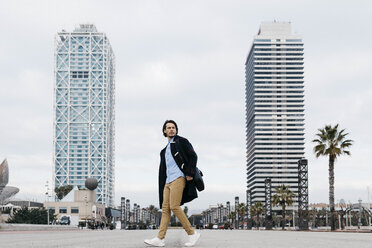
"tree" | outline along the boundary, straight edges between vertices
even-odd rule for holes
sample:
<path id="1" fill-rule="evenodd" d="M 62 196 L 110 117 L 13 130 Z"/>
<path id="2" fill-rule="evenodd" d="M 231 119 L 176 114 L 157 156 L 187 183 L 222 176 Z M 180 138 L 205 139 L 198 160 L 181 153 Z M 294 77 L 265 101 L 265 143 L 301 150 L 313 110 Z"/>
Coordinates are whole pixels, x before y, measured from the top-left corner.
<path id="1" fill-rule="evenodd" d="M 345 132 L 345 128 L 340 131 L 338 129 L 338 123 L 333 128 L 331 125 L 327 125 L 322 129 L 318 129 L 319 133 L 315 135 L 319 137 L 311 142 L 317 143 L 316 144 L 313 150 L 317 159 L 321 156 L 327 156 L 329 159 L 329 201 L 331 216 L 331 229 L 332 231 L 336 230 L 336 216 L 334 200 L 334 167 L 335 161 L 337 157 L 343 154 L 350 155 L 350 151 L 348 149 L 352 146 L 353 140 L 347 139 L 345 137 L 349 134 Z"/>
<path id="2" fill-rule="evenodd" d="M 244 221 L 244 217 L 247 211 L 247 207 L 244 203 L 240 203 L 237 208 L 238 218 L 238 224 L 239 226 L 239 222 L 240 220 Z"/>
<path id="3" fill-rule="evenodd" d="M 54 191 L 55 191 L 56 195 L 59 200 L 63 199 L 73 188 L 73 186 L 71 185 L 66 185 L 64 186 L 56 187 Z"/>
<path id="4" fill-rule="evenodd" d="M 157 208 L 153 205 L 149 205 L 149 207 L 147 207 L 147 211 L 148 211 L 153 214 L 156 215 L 159 213 L 159 209 Z"/>
<path id="5" fill-rule="evenodd" d="M 338 212 L 340 216 L 341 222 L 341 227 L 340 227 L 343 231 L 345 227 L 344 218 L 345 214 L 346 216 L 346 211 L 347 207 L 345 202 L 340 202 L 339 206 L 340 206 L 341 209 Z"/>
<path id="6" fill-rule="evenodd" d="M 160 213 L 158 208 L 157 208 L 153 205 L 149 205 L 149 207 L 147 207 L 147 211 L 152 215 L 155 216 L 155 219 L 160 218 Z M 156 219 L 155 222 L 156 224 Z"/>
<path id="7" fill-rule="evenodd" d="M 260 224 L 260 215 L 264 213 L 264 207 L 262 203 L 263 202 L 255 202 L 251 207 L 251 216 L 256 216 L 257 229 L 259 228 Z"/>
<path id="8" fill-rule="evenodd" d="M 316 221 L 318 212 L 316 208 L 314 206 L 309 212 L 309 216 L 311 220 L 311 225 L 313 228 L 316 227 Z"/>
<path id="9" fill-rule="evenodd" d="M 47 224 L 47 218 L 48 212 L 46 209 L 42 208 L 36 208 L 30 209 L 26 207 L 24 207 L 19 209 L 15 210 L 13 216 L 6 222 L 9 223 L 15 223 L 36 224 Z M 49 220 L 51 221 L 56 220 L 56 216 L 51 212 L 49 212 Z"/>
<path id="10" fill-rule="evenodd" d="M 273 195 L 273 199 L 272 203 L 275 207 L 276 206 L 280 205 L 282 208 L 282 228 L 284 231 L 286 221 L 285 218 L 286 212 L 285 214 L 286 205 L 291 206 L 293 203 L 294 193 L 288 188 L 290 187 L 283 184 L 276 188 L 275 189 L 275 194 Z"/>
<path id="11" fill-rule="evenodd" d="M 234 219 L 235 221 L 236 213 L 235 211 L 231 211 L 228 215 L 227 217 L 229 220 L 229 224 L 231 224 L 231 223 Z"/>

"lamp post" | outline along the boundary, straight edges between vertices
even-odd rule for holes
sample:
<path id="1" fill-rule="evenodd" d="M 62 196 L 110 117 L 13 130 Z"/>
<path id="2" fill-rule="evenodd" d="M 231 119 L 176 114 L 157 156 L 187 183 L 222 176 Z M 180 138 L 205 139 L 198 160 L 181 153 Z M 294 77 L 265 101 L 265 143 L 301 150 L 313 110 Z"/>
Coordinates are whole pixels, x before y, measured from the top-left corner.
<path id="1" fill-rule="evenodd" d="M 353 204 L 352 205 L 351 201 L 349 201 L 349 208 L 350 210 L 348 215 L 349 221 L 349 227 L 352 227 L 352 220 L 351 222 L 352 218 L 352 214 Z"/>
<path id="2" fill-rule="evenodd" d="M 87 208 L 88 204 L 87 198 L 87 194 L 85 191 L 84 201 L 85 199 L 85 219 L 86 227 L 87 229 L 87 225 L 88 211 L 88 206 Z"/>
<path id="3" fill-rule="evenodd" d="M 45 184 L 46 189 L 46 193 L 45 193 L 47 200 L 47 224 L 48 226 L 50 222 L 49 211 L 49 205 L 48 207 L 49 200 L 49 196 L 50 198 L 49 193 L 49 189 L 50 191 L 49 187 L 49 183 L 50 182 L 46 181 L 46 186 Z"/>
<path id="4" fill-rule="evenodd" d="M 358 229 L 360 229 L 362 225 L 361 219 L 362 217 L 362 200 L 360 199 L 358 200 L 359 204 L 359 210 L 358 225 Z"/>
<path id="5" fill-rule="evenodd" d="M 369 186 L 367 186 L 368 197 L 367 200 L 368 205 L 367 206 L 367 210 L 370 214 L 371 211 L 369 210 L 371 209 L 370 206 L 370 197 Z M 368 216 L 368 226 L 371 226 L 371 218 L 372 217 Z"/>

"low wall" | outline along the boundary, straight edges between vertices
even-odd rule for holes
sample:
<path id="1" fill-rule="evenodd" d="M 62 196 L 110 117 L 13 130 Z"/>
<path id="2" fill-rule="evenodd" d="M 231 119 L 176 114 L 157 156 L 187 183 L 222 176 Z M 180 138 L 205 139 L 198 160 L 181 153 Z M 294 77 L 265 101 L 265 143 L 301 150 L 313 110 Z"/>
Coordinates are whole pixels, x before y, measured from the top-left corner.
<path id="1" fill-rule="evenodd" d="M 65 225 L 48 225 L 28 224 L 14 224 L 0 223 L 0 232 L 3 231 L 35 231 L 54 230 L 77 230 L 78 228 L 77 226 Z"/>

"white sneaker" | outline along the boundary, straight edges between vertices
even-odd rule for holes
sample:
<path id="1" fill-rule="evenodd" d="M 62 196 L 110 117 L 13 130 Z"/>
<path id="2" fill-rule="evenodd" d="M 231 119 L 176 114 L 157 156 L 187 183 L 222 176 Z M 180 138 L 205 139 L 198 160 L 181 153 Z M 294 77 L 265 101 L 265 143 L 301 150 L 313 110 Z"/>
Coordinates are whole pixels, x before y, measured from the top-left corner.
<path id="1" fill-rule="evenodd" d="M 200 233 L 199 233 L 195 231 L 196 232 L 192 235 L 188 235 L 189 239 L 189 240 L 186 244 L 185 242 L 185 246 L 190 247 L 195 245 L 199 239 L 200 237 Z"/>
<path id="2" fill-rule="evenodd" d="M 156 237 L 152 239 L 148 239 L 144 240 L 144 243 L 152 246 L 159 247 L 164 247 L 165 245 L 165 243 L 164 239 L 160 239 L 157 237 Z"/>

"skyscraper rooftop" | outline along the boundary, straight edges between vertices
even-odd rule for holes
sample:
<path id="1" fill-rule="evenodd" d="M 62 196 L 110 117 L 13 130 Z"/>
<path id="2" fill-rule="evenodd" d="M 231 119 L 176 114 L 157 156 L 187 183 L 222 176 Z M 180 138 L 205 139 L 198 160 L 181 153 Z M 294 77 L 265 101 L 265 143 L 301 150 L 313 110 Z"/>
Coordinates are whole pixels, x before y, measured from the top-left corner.
<path id="1" fill-rule="evenodd" d="M 96 26 L 93 24 L 78 24 L 80 25 L 76 27 L 73 32 L 88 32 L 86 33 L 93 32 L 98 32 Z"/>
<path id="2" fill-rule="evenodd" d="M 288 22 L 264 22 L 262 23 L 261 23 L 258 35 L 263 36 L 287 36 L 292 35 L 291 30 L 291 24 Z"/>

